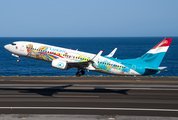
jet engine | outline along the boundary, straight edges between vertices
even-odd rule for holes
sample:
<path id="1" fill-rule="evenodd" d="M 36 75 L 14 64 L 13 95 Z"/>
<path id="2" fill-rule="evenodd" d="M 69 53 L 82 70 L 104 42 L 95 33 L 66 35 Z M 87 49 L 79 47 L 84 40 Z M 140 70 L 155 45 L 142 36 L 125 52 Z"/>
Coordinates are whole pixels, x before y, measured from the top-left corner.
<path id="1" fill-rule="evenodd" d="M 67 70 L 69 67 L 67 61 L 62 60 L 58 59 L 56 59 L 52 61 L 52 67 L 64 70 Z"/>

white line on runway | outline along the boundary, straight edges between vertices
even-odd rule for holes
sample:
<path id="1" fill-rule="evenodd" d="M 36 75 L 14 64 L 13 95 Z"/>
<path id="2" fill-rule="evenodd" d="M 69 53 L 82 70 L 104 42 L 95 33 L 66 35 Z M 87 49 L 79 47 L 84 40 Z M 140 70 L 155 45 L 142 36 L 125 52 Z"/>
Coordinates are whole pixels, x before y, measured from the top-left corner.
<path id="1" fill-rule="evenodd" d="M 64 88 L 58 87 L 53 88 L 39 87 L 13 87 L 15 88 L 11 87 L 10 88 L 14 89 L 46 89 L 51 90 L 49 89 L 62 90 L 121 90 L 125 89 L 136 90 L 161 90 L 162 91 L 167 90 L 171 90 L 178 91 L 178 89 L 174 88 L 176 89 L 170 88 L 131 88 L 127 87 L 123 88 L 124 87 L 120 88 L 108 88 L 100 87 L 102 88 L 95 87 L 97 88 L 93 87 L 68 87 Z M 4 88 L 0 88 L 1 89 L 10 89 L 8 88 L 10 87 L 2 87 Z"/>
<path id="2" fill-rule="evenodd" d="M 23 98 L 21 97 L 25 98 L 34 97 L 32 98 L 43 97 L 51 97 L 49 96 L 43 96 L 29 95 L 0 95 L 0 98 L 14 98 L 12 97 L 19 98 Z M 80 96 L 70 95 L 72 96 L 68 95 L 61 95 L 55 94 L 51 96 L 54 96 L 52 97 L 59 98 L 99 98 L 99 96 Z"/>
<path id="3" fill-rule="evenodd" d="M 64 98 L 68 97 L 66 98 L 71 97 L 77 98 L 75 97 L 79 98 L 77 97 L 82 98 L 89 98 L 87 97 L 91 98 L 95 98 L 100 96 L 69 96 L 65 95 L 67 96 L 63 95 L 65 96 L 59 95 L 61 96 L 55 95 L 52 96 L 55 97 L 63 97 L 61 98 L 65 97 Z"/>
<path id="4" fill-rule="evenodd" d="M 87 107 L 0 107 L 0 109 L 53 109 L 60 110 L 64 109 L 69 110 L 118 110 L 133 111 L 156 111 L 171 112 L 178 112 L 178 109 L 156 109 L 142 108 L 101 108 Z"/>
<path id="5" fill-rule="evenodd" d="M 149 87 L 153 88 L 158 87 L 160 88 L 165 87 L 171 88 L 169 87 L 178 87 L 178 85 L 160 85 L 150 84 L 152 85 L 148 84 L 121 84 L 117 85 L 111 84 L 112 85 L 108 84 L 102 84 L 104 85 L 98 84 L 100 85 L 96 84 L 0 84 L 0 87 L 5 87 L 3 86 L 10 87 L 19 87 L 23 86 L 28 87 L 60 87 L 65 86 L 70 87 L 74 86 L 72 87 L 76 86 L 74 87 L 82 87 L 80 86 L 85 87 L 119 87 L 117 88 L 122 87 L 131 87 L 142 88 Z M 67 86 L 67 85 L 71 85 L 72 86 Z"/>
<path id="6" fill-rule="evenodd" d="M 127 89 L 138 90 L 173 90 L 177 91 L 178 89 L 174 89 L 164 88 L 166 89 L 162 88 L 103 88 L 106 89 L 119 90 Z"/>

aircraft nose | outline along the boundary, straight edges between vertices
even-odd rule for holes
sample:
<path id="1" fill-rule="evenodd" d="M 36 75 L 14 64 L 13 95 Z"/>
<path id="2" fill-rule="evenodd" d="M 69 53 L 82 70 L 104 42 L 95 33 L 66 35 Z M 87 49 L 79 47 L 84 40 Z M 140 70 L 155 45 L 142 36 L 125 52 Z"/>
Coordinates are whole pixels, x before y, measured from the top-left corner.
<path id="1" fill-rule="evenodd" d="M 10 48 L 10 45 L 8 44 L 3 47 L 7 50 L 11 49 Z"/>

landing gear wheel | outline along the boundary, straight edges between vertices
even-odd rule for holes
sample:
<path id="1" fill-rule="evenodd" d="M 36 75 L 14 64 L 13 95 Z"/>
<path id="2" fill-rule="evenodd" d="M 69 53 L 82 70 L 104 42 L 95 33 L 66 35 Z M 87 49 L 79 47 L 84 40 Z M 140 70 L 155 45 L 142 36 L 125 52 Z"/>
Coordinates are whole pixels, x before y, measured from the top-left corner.
<path id="1" fill-rule="evenodd" d="M 85 73 L 85 71 L 83 70 L 81 70 L 81 74 L 84 75 Z"/>
<path id="2" fill-rule="evenodd" d="M 79 77 L 83 74 L 81 72 L 77 72 L 76 75 L 78 77 Z"/>
<path id="3" fill-rule="evenodd" d="M 79 68 L 78 71 L 76 74 L 77 77 L 81 77 L 80 76 L 85 74 L 85 71 L 83 70 L 79 71 L 81 70 Z"/>

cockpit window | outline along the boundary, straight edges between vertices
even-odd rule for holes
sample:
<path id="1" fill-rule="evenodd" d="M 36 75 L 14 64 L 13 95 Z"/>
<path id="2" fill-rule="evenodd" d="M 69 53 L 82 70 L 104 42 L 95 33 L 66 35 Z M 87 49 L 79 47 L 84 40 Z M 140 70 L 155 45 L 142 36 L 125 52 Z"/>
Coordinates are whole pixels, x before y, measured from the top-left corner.
<path id="1" fill-rule="evenodd" d="M 14 43 L 12 43 L 12 45 L 17 45 Z"/>

